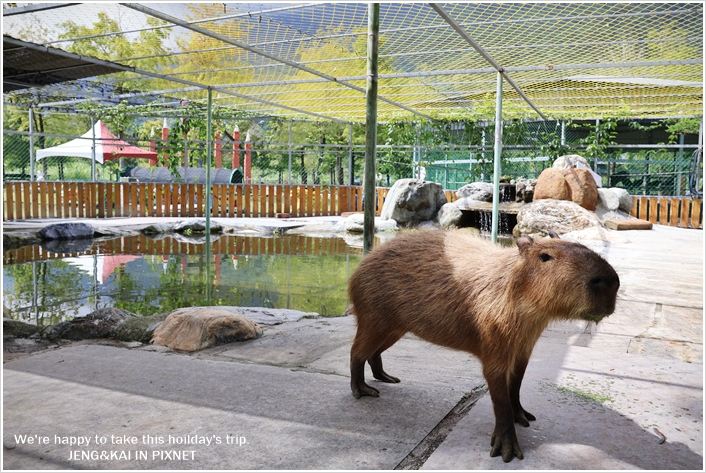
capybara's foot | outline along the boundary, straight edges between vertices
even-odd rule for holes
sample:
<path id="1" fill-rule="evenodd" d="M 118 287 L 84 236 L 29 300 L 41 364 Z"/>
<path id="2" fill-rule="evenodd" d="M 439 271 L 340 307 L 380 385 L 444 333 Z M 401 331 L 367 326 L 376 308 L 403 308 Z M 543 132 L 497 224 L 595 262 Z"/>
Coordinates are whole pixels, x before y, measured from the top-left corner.
<path id="1" fill-rule="evenodd" d="M 527 411 L 520 407 L 519 412 L 515 413 L 514 418 L 515 422 L 519 423 L 525 427 L 529 427 L 529 421 L 535 421 L 536 417 Z"/>
<path id="2" fill-rule="evenodd" d="M 400 379 L 396 377 L 392 376 L 388 374 L 383 371 L 382 373 L 378 374 L 374 374 L 375 379 L 376 379 L 382 382 L 391 383 L 399 383 Z"/>
<path id="3" fill-rule="evenodd" d="M 379 390 L 370 386 L 363 382 L 362 382 L 357 385 L 352 383 L 351 388 L 352 388 L 352 392 L 355 398 L 359 399 L 363 396 L 379 397 Z"/>
<path id="4" fill-rule="evenodd" d="M 506 429 L 500 433 L 497 425 L 491 439 L 491 447 L 490 456 L 493 457 L 500 455 L 505 463 L 510 462 L 514 456 L 521 460 L 523 459 L 523 454 L 518 442 L 514 429 Z"/>

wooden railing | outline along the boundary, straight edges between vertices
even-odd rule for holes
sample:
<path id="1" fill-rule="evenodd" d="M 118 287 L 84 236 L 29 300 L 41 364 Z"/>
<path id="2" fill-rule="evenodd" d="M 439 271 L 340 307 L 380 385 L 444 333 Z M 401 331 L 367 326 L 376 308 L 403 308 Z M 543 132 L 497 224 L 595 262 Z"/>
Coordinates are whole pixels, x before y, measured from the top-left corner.
<path id="1" fill-rule="evenodd" d="M 5 182 L 3 221 L 36 218 L 64 218 L 159 217 L 204 217 L 205 186 L 201 184 L 45 182 Z M 278 185 L 270 184 L 226 184 L 212 186 L 211 217 L 272 217 L 281 212 L 294 217 L 340 215 L 345 212 L 363 212 L 363 188 L 358 186 Z M 642 196 L 633 198 L 636 203 L 631 215 L 657 224 L 686 228 L 703 228 L 703 208 L 702 199 Z M 380 215 L 383 203 L 390 188 L 376 188 L 376 215 Z M 455 198 L 453 191 L 445 191 L 447 201 L 452 202 Z"/>
<path id="2" fill-rule="evenodd" d="M 658 224 L 683 228 L 690 228 L 694 229 L 703 228 L 703 204 L 702 199 L 679 198 L 669 197 L 635 196 L 633 199 L 635 204 L 631 213 L 632 216 Z"/>
<path id="3" fill-rule="evenodd" d="M 5 182 L 3 221 L 36 218 L 84 218 L 141 217 L 204 217 L 205 186 L 200 184 L 47 182 Z M 260 184 L 226 184 L 212 186 L 212 196 L 211 217 L 273 217 L 282 212 L 294 217 L 340 215 L 345 212 L 363 211 L 363 188 L 355 186 L 282 185 Z M 377 188 L 376 215 L 380 214 L 388 188 Z"/>

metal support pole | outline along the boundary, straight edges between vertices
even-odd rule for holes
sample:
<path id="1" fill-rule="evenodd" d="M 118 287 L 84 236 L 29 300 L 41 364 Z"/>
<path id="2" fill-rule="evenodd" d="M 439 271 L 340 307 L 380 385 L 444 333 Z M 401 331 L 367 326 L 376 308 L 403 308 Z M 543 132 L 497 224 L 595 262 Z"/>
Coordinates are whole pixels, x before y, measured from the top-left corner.
<path id="1" fill-rule="evenodd" d="M 685 134 L 679 134 L 679 143 L 680 147 L 678 151 L 678 163 L 680 164 L 675 165 L 675 171 L 677 170 L 679 165 L 680 165 L 684 158 L 684 149 L 683 147 L 685 138 Z M 682 174 L 677 172 L 675 182 L 675 195 L 681 195 L 682 182 L 683 178 Z M 686 194 L 688 190 L 686 188 L 683 194 Z"/>
<path id="2" fill-rule="evenodd" d="M 289 122 L 289 132 L 288 155 L 288 184 L 291 185 L 292 181 L 292 128 L 293 122 L 291 119 Z"/>
<path id="3" fill-rule="evenodd" d="M 207 208 L 205 213 L 206 217 L 205 231 L 206 243 L 205 241 L 206 251 L 206 278 L 207 305 L 211 305 L 211 293 L 212 289 L 211 272 L 211 230 L 210 226 L 211 206 L 211 197 L 212 193 L 211 188 L 212 147 L 212 90 L 209 86 L 207 90 L 207 138 L 206 142 L 207 150 L 206 185 L 206 203 Z"/>
<path id="4" fill-rule="evenodd" d="M 96 141 L 95 124 L 95 120 L 92 114 L 91 116 L 92 139 L 91 168 L 91 177 L 92 183 L 96 181 L 95 163 L 96 159 Z"/>
<path id="5" fill-rule="evenodd" d="M 380 5 L 376 3 L 369 3 L 368 9 L 367 71 L 366 90 L 366 136 L 364 182 L 364 255 L 372 250 L 374 234 L 375 200 L 375 170 L 376 148 L 377 106 L 378 78 L 378 42 Z"/>
<path id="6" fill-rule="evenodd" d="M 353 126 L 351 122 L 349 125 L 349 155 L 348 159 L 349 179 L 349 186 L 354 186 L 354 180 L 353 157 Z"/>
<path id="7" fill-rule="evenodd" d="M 598 134 L 599 130 L 598 130 L 600 122 L 600 119 L 597 118 L 596 121 L 596 142 L 595 140 L 596 149 L 598 149 Z M 594 172 L 598 173 L 598 156 L 597 154 L 594 158 Z"/>
<path id="8" fill-rule="evenodd" d="M 502 135 L 502 86 L 503 76 L 501 72 L 498 72 L 497 77 L 496 107 L 495 126 L 494 161 L 493 194 L 492 221 L 492 229 L 491 236 L 493 243 L 497 243 L 498 235 L 498 227 L 499 217 L 498 213 L 499 199 L 499 183 L 501 171 Z"/>
<path id="9" fill-rule="evenodd" d="M 562 146 L 566 145 L 566 121 L 564 120 L 562 120 L 561 125 L 561 144 Z"/>
<path id="10" fill-rule="evenodd" d="M 29 138 L 30 144 L 30 181 L 35 181 L 35 164 L 34 141 L 34 112 L 33 107 L 29 107 L 29 130 L 30 134 Z"/>

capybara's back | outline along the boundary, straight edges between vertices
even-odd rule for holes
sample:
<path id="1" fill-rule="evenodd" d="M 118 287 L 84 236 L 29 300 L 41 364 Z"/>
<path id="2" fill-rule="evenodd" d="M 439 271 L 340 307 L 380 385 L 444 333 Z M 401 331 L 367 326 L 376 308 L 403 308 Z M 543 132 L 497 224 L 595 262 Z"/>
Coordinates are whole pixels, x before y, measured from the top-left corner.
<path id="1" fill-rule="evenodd" d="M 535 418 L 519 406 L 519 386 L 534 344 L 551 319 L 580 318 L 597 321 L 614 311 L 619 279 L 612 267 L 599 255 L 582 245 L 556 238 L 535 241 L 527 236 L 517 239 L 517 248 L 502 248 L 464 230 L 449 231 L 415 231 L 402 234 L 368 254 L 349 280 L 349 295 L 358 326 L 351 352 L 351 388 L 355 396 L 377 396 L 379 391 L 364 382 L 364 363 L 369 362 L 375 379 L 396 384 L 400 380 L 388 374 L 382 368 L 381 354 L 408 332 L 432 343 L 473 353 L 481 360 L 494 404 L 499 394 L 493 395 L 493 391 L 513 391 L 514 419 L 524 424 Z M 512 448 L 518 446 L 511 443 L 509 448 L 501 445 L 504 460 L 512 457 Z"/>

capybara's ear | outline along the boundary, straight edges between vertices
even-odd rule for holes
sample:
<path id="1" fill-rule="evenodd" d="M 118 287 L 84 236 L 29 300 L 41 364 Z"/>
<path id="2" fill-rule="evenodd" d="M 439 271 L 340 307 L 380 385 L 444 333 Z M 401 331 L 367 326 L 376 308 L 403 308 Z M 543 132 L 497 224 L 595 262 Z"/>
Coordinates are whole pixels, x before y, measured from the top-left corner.
<path id="1" fill-rule="evenodd" d="M 549 231 L 548 236 L 551 238 L 555 238 L 560 239 L 559 235 L 555 232 L 553 231 Z"/>
<path id="2" fill-rule="evenodd" d="M 520 254 L 524 253 L 534 242 L 532 238 L 526 235 L 524 235 L 519 238 L 516 241 L 517 246 L 519 250 Z"/>

